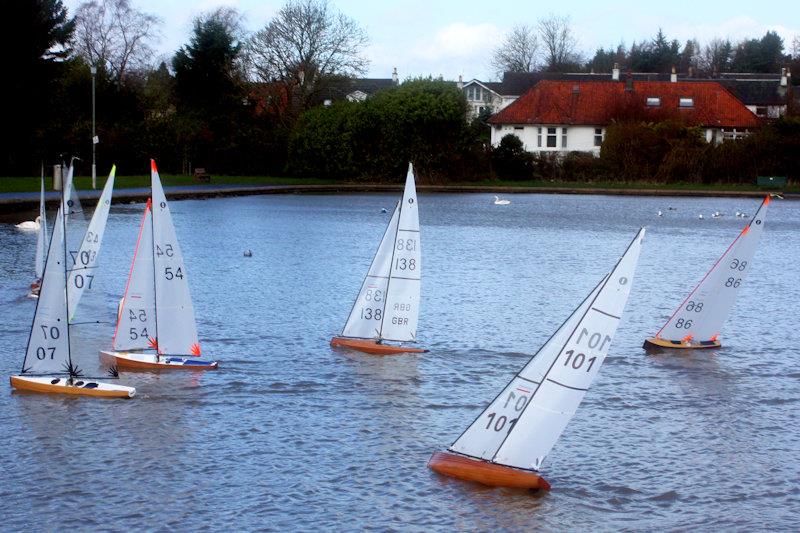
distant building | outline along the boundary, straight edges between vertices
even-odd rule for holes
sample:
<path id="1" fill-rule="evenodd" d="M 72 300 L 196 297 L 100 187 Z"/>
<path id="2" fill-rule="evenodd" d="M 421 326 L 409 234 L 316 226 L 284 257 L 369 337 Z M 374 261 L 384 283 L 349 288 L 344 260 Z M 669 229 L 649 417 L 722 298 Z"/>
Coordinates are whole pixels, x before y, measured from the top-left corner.
<path id="1" fill-rule="evenodd" d="M 361 102 L 381 90 L 392 88 L 399 84 L 399 79 L 396 67 L 391 78 L 346 78 L 330 81 L 321 93 L 320 98 L 322 104 L 327 106 L 336 101 L 346 100 L 354 102 Z"/>
<path id="2" fill-rule="evenodd" d="M 688 124 L 703 127 L 706 141 L 714 142 L 741 137 L 760 124 L 760 119 L 718 82 L 656 81 L 636 81 L 631 77 L 623 81 L 542 80 L 522 96 L 490 118 L 492 144 L 497 145 L 505 134 L 513 134 L 520 138 L 526 150 L 533 152 L 565 153 L 571 151 L 583 151 L 598 154 L 608 126 L 615 118 L 633 115 L 648 120 L 678 119 Z"/>

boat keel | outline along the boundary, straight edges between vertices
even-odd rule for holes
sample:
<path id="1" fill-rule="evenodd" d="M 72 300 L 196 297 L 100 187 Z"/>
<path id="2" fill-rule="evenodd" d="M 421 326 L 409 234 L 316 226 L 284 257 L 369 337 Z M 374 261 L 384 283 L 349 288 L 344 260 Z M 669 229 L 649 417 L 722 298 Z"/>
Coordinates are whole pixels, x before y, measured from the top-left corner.
<path id="1" fill-rule="evenodd" d="M 550 490 L 550 484 L 542 477 L 536 473 L 469 457 L 449 452 L 435 452 L 429 461 L 428 467 L 440 474 L 489 486 L 498 487 L 520 488 Z"/>

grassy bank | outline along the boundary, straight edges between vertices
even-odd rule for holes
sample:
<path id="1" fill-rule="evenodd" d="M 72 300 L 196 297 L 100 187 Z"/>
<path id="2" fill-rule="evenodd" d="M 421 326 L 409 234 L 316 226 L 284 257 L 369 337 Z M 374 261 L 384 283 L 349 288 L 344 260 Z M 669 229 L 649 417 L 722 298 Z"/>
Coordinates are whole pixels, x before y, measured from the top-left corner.
<path id="1" fill-rule="evenodd" d="M 451 187 L 485 188 L 487 192 L 508 187 L 519 188 L 530 188 L 532 193 L 539 189 L 563 188 L 568 189 L 594 189 L 621 190 L 625 189 L 644 190 L 756 192 L 768 190 L 755 185 L 729 184 L 661 183 L 649 181 L 602 181 L 584 182 L 549 180 L 508 181 L 487 179 L 473 182 L 458 182 L 442 184 Z M 351 184 L 335 180 L 263 176 L 213 176 L 210 182 L 202 182 L 191 176 L 175 175 L 161 175 L 162 183 L 166 186 L 191 186 L 196 185 L 229 186 L 309 185 L 324 185 Z M 0 193 L 35 192 L 39 190 L 39 178 L 5 177 L 0 179 Z M 116 178 L 115 188 L 120 189 L 142 188 L 149 187 L 150 178 L 147 174 L 137 176 L 120 176 Z M 81 176 L 76 178 L 76 185 L 79 190 L 91 189 L 91 177 Z M 800 193 L 800 186 L 793 185 L 785 187 L 784 192 Z M 107 176 L 98 177 L 98 188 L 102 188 Z M 46 190 L 51 190 L 52 178 L 46 180 Z M 369 185 L 363 182 L 352 184 Z"/>

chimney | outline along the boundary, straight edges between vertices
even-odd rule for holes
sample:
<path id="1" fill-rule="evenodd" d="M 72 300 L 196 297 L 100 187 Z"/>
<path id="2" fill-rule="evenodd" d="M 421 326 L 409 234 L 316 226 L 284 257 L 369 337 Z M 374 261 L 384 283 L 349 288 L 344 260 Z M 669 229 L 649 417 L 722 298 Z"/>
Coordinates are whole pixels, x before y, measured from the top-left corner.
<path id="1" fill-rule="evenodd" d="M 688 69 L 688 76 L 689 78 L 693 78 L 694 77 L 694 73 L 693 66 L 689 66 Z"/>
<path id="2" fill-rule="evenodd" d="M 393 68 L 392 77 L 392 83 L 396 85 L 400 84 L 399 83 L 399 79 L 396 66 Z"/>
<path id="3" fill-rule="evenodd" d="M 459 75 L 457 84 L 457 88 L 460 90 L 464 89 L 463 88 L 463 79 L 462 75 Z"/>
<path id="4" fill-rule="evenodd" d="M 612 80 L 615 81 L 619 81 L 620 73 L 619 65 L 618 63 L 614 63 L 612 70 Z"/>
<path id="5" fill-rule="evenodd" d="M 673 83 L 677 82 L 677 75 L 675 66 L 672 66 L 670 78 L 670 81 Z"/>
<path id="6" fill-rule="evenodd" d="M 782 67 L 781 71 L 780 86 L 783 87 L 787 87 L 788 83 L 788 77 L 791 74 L 787 74 L 787 69 Z"/>

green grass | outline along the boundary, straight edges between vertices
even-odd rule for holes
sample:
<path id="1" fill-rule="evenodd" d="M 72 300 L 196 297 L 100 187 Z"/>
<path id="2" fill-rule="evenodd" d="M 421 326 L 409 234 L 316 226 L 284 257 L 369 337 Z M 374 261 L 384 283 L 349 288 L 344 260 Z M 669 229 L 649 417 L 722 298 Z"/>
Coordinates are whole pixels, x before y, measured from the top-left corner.
<path id="1" fill-rule="evenodd" d="M 522 187 L 534 190 L 538 188 L 599 189 L 687 190 L 708 191 L 763 191 L 768 190 L 754 185 L 730 184 L 658 183 L 647 181 L 620 182 L 612 181 L 581 182 L 546 180 L 505 181 L 489 179 L 475 182 L 457 182 L 445 184 L 451 186 L 484 187 L 488 190 L 504 187 Z M 192 176 L 174 175 L 161 175 L 162 183 L 167 186 L 213 185 L 217 186 L 240 185 L 255 186 L 278 185 L 328 185 L 349 183 L 328 179 L 299 178 L 262 176 L 213 176 L 210 183 L 201 182 Z M 0 193 L 35 192 L 39 191 L 39 178 L 29 177 L 0 177 Z M 114 188 L 121 189 L 150 187 L 150 175 L 139 176 L 117 176 Z M 76 177 L 76 185 L 79 190 L 91 189 L 91 178 L 86 176 Z M 785 187 L 784 192 L 800 193 L 800 185 L 793 185 Z M 106 178 L 98 175 L 98 188 L 102 188 Z M 46 179 L 46 189 L 51 191 L 52 177 Z M 352 184 L 369 185 L 368 183 L 359 182 Z"/>

